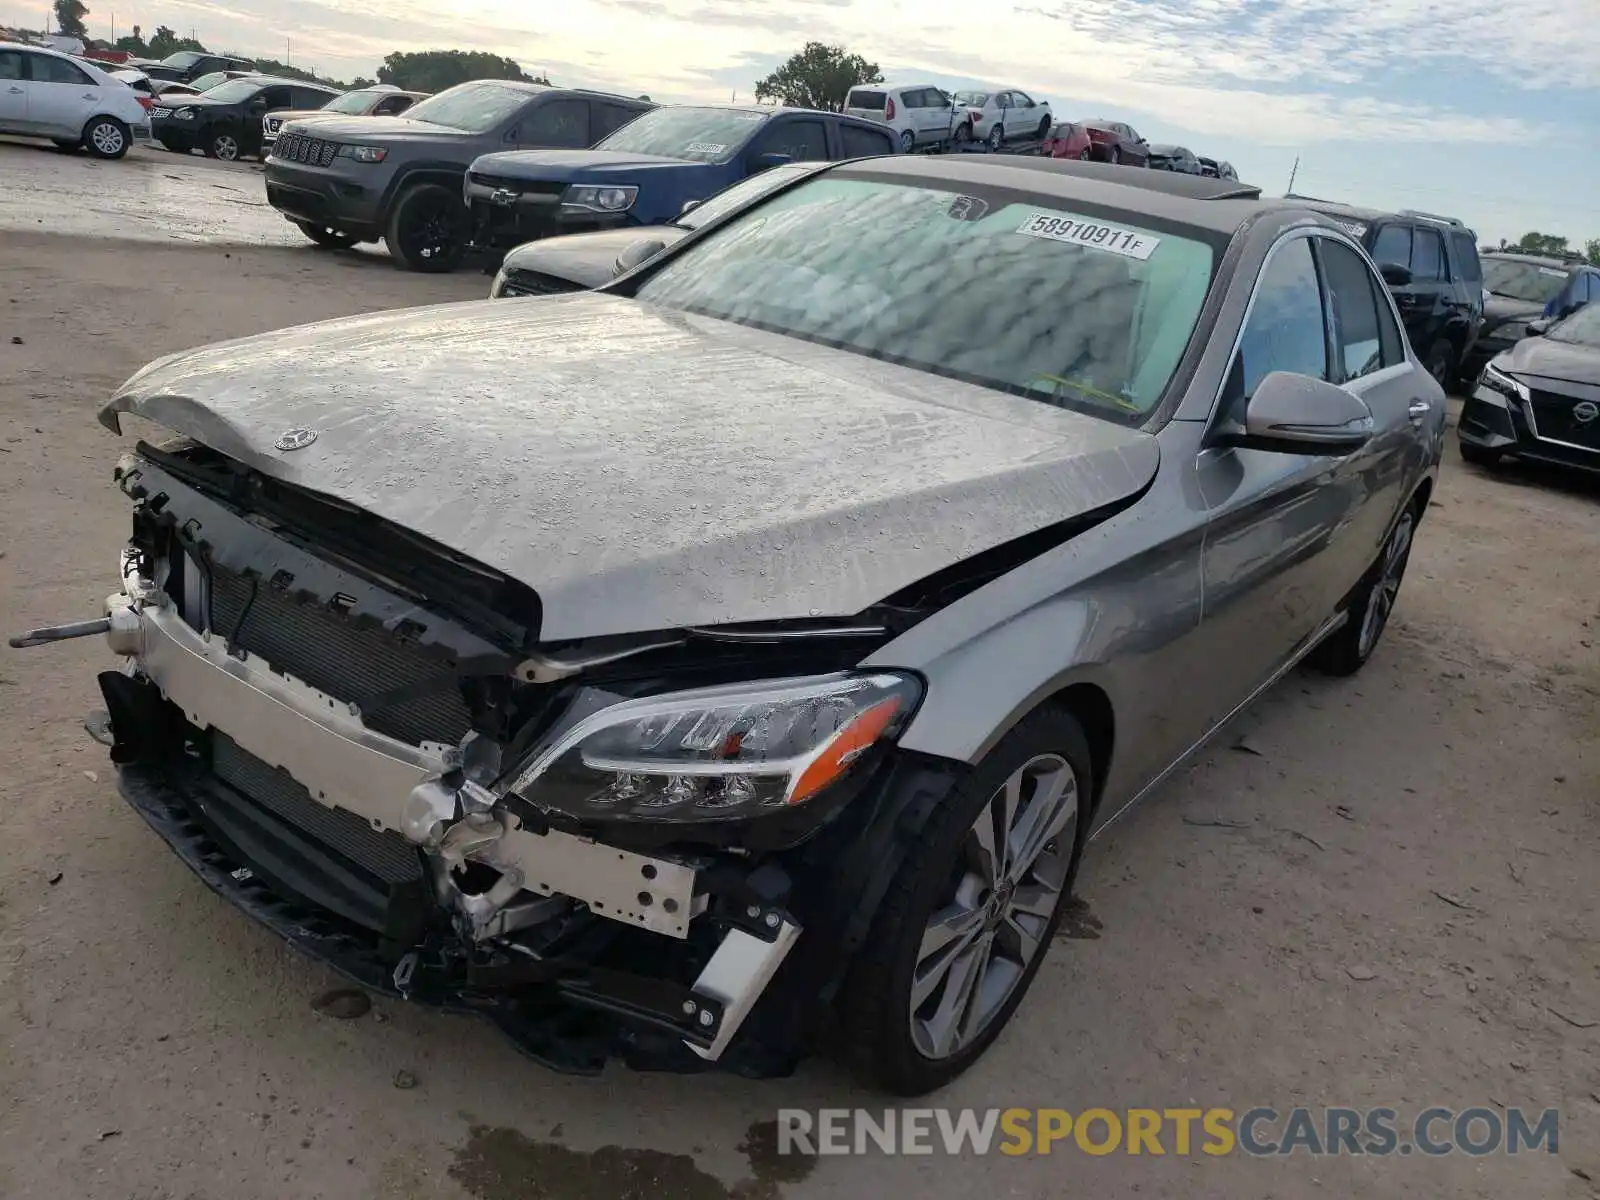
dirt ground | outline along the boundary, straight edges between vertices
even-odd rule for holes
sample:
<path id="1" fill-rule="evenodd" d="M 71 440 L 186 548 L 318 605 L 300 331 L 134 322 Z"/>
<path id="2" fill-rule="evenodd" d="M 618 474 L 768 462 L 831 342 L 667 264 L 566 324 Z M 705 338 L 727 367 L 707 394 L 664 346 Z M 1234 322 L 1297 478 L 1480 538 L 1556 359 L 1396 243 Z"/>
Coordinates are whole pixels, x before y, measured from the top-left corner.
<path id="1" fill-rule="evenodd" d="M 1385 644 L 1358 679 L 1291 676 L 1197 763 L 1090 848 L 1079 887 L 1083 903 L 1011 1028 L 981 1065 L 930 1104 L 1069 1108 L 1314 1106 L 1560 1109 L 1559 1154 L 1280 1158 L 1055 1154 L 1020 1158 L 775 1158 L 765 1136 L 778 1109 L 883 1105 L 821 1062 L 784 1081 L 648 1076 L 559 1077 L 519 1058 L 489 1026 L 382 1000 L 353 1021 L 315 1013 L 312 1002 L 339 983 L 208 892 L 117 797 L 107 757 L 79 728 L 109 657 L 96 639 L 0 656 L 0 1195 L 15 1200 L 196 1200 L 441 1198 L 471 1200 L 807 1200 L 887 1194 L 941 1197 L 1581 1197 L 1600 1196 L 1600 836 L 1600 527 L 1595 486 L 1516 469 L 1489 475 L 1461 464 L 1452 449 Z M 253 211 L 184 246 L 191 210 L 142 226 L 146 243 L 41 233 L 7 170 L 79 171 L 83 161 L 0 145 L 0 629 L 96 616 L 128 524 L 109 472 L 120 444 L 92 418 L 109 391 L 148 359 L 187 346 L 352 312 L 483 295 L 482 275 L 424 278 L 394 272 L 380 253 L 342 255 L 264 243 Z M 252 178 L 203 163 L 174 172 L 202 183 Z M 125 163 L 136 182 L 165 164 Z M 95 165 L 99 189 L 126 183 Z"/>

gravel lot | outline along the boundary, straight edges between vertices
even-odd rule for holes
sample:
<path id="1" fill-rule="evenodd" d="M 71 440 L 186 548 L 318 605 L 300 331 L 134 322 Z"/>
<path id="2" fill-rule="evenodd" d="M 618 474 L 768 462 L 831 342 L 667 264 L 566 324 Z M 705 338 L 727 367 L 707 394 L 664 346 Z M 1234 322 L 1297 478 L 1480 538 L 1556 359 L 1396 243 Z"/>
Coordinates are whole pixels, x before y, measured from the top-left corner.
<path id="1" fill-rule="evenodd" d="M 1348 1158 L 1091 1157 L 1060 1147 L 1052 1157 L 780 1160 L 764 1150 L 763 1127 L 781 1107 L 882 1106 L 823 1063 L 783 1081 L 635 1076 L 615 1069 L 598 1080 L 557 1077 L 518 1058 L 490 1027 L 379 1000 L 358 1020 L 332 1020 L 312 1004 L 338 982 L 210 895 L 118 799 L 106 756 L 78 727 L 108 659 L 97 640 L 0 655 L 0 829 L 0 1195 L 12 1198 L 468 1198 L 475 1200 L 800 1200 L 906 1193 L 940 1197 L 1591 1197 L 1600 1178 L 1600 836 L 1600 585 L 1600 530 L 1594 486 L 1511 469 L 1491 477 L 1458 462 L 1452 449 L 1392 626 L 1369 670 L 1349 682 L 1293 675 L 1187 772 L 1090 848 L 1080 886 L 1082 905 L 1013 1026 L 987 1059 L 935 1103 L 957 1106 L 1164 1107 L 1501 1106 L 1562 1109 L 1559 1155 Z M 96 615 L 128 523 L 109 471 L 119 445 L 92 417 L 110 389 L 150 358 L 188 346 L 340 314 L 483 295 L 482 275 L 403 276 L 376 253 L 314 251 L 260 202 L 258 172 L 142 151 L 111 165 L 0 142 L 0 596 L 4 630 Z"/>

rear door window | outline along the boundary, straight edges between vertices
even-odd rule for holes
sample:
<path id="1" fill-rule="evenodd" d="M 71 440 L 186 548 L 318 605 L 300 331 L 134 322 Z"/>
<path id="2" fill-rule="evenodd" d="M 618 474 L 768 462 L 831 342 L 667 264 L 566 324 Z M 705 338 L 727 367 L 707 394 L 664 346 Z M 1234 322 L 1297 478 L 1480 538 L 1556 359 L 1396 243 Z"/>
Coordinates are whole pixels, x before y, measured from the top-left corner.
<path id="1" fill-rule="evenodd" d="M 294 107 L 302 109 L 320 109 L 334 98 L 333 94 L 312 89 L 294 89 L 292 96 L 292 102 Z"/>
<path id="2" fill-rule="evenodd" d="M 20 80 L 25 78 L 23 56 L 20 52 L 8 50 L 0 50 L 0 80 Z"/>
<path id="3" fill-rule="evenodd" d="M 869 129 L 847 122 L 841 122 L 839 126 L 841 138 L 843 157 L 850 158 L 876 156 L 893 153 L 895 147 L 892 138 L 885 133 Z"/>
<path id="4" fill-rule="evenodd" d="M 589 129 L 589 105 L 585 99 L 574 97 L 560 97 L 545 100 L 533 107 L 521 121 L 517 139 L 520 143 L 542 147 L 583 149 L 591 144 Z"/>
<path id="5" fill-rule="evenodd" d="M 45 55 L 34 55 L 33 60 L 33 78 L 35 82 L 65 84 L 79 86 L 97 86 L 91 78 L 77 66 L 66 60 Z"/>
<path id="6" fill-rule="evenodd" d="M 825 161 L 829 158 L 825 127 L 819 119 L 780 119 L 768 124 L 757 139 L 752 149 L 755 155 L 771 153 L 784 154 L 794 161 Z"/>
<path id="7" fill-rule="evenodd" d="M 1451 237 L 1456 259 L 1460 267 L 1463 280 L 1469 283 L 1481 285 L 1483 278 L 1482 266 L 1478 256 L 1475 239 L 1468 233 L 1453 233 Z"/>
<path id="8" fill-rule="evenodd" d="M 1411 256 L 1411 228 L 1403 224 L 1391 223 L 1380 228 L 1372 244 L 1371 255 L 1380 266 L 1390 263 L 1409 267 Z"/>
<path id="9" fill-rule="evenodd" d="M 263 90 L 253 98 L 253 103 L 264 106 L 268 110 L 291 108 L 295 103 L 295 98 L 292 90 L 287 87 L 271 87 Z"/>

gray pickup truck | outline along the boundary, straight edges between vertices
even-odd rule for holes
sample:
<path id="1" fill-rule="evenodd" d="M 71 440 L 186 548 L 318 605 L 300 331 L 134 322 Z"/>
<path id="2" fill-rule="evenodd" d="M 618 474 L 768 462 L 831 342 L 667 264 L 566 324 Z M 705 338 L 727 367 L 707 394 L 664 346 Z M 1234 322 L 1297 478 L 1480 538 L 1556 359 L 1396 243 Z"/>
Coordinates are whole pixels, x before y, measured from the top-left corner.
<path id="1" fill-rule="evenodd" d="M 653 106 L 649 101 L 604 93 L 509 81 L 485 80 L 457 85 L 415 105 L 402 116 L 315 116 L 285 123 L 266 162 L 267 200 L 317 244 L 337 248 L 383 239 L 396 263 L 407 270 L 435 273 L 453 270 L 467 251 L 470 221 L 461 196 L 468 164 L 485 153 L 513 149 L 585 149 Z"/>

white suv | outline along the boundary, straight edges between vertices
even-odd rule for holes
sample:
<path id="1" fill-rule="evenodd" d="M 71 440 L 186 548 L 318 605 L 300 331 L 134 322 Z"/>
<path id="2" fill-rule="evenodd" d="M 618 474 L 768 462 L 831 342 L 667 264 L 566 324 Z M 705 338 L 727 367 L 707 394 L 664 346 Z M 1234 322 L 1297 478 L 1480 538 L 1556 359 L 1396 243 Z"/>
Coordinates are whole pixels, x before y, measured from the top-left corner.
<path id="1" fill-rule="evenodd" d="M 63 147 L 81 147 L 98 158 L 122 158 L 135 140 L 149 141 L 150 133 L 149 117 L 132 88 L 89 63 L 41 46 L 0 42 L 0 133 L 46 138 Z"/>
<path id="2" fill-rule="evenodd" d="M 909 152 L 917 147 L 942 144 L 967 132 L 965 125 L 956 123 L 956 108 L 950 95 L 933 85 L 913 84 L 897 86 L 858 86 L 851 89 L 845 100 L 844 113 L 886 124 L 897 133 L 902 151 Z"/>

